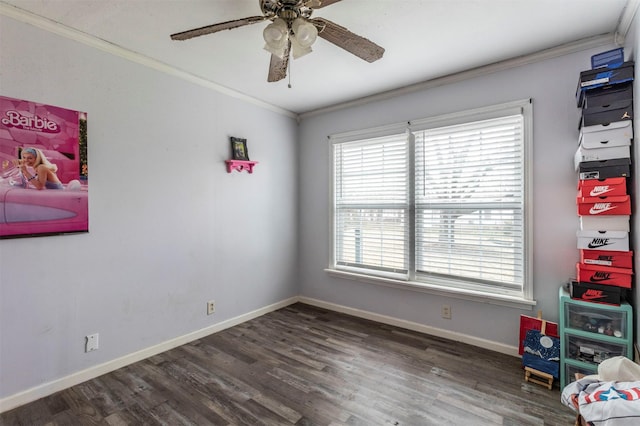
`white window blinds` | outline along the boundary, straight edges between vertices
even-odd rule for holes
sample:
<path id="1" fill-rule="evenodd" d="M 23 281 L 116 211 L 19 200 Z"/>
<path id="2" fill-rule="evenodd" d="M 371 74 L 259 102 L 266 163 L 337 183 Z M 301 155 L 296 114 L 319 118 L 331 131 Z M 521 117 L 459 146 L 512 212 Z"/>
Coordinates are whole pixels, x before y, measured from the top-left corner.
<path id="1" fill-rule="evenodd" d="M 524 277 L 524 174 L 523 151 L 524 131 L 522 113 L 497 118 L 414 131 L 415 138 L 416 272 L 418 279 L 444 278 L 467 282 L 470 288 L 476 283 L 507 289 L 522 290 Z"/>
<path id="2" fill-rule="evenodd" d="M 530 299 L 532 295 L 530 271 L 532 231 L 528 220 L 530 175 L 531 127 L 532 108 L 529 99 L 476 110 L 436 117 L 378 129 L 331 136 L 333 161 L 333 238 L 331 268 L 368 275 L 402 279 L 415 286 L 432 285 L 436 289 L 448 288 L 472 294 L 492 293 L 497 295 Z"/>
<path id="3" fill-rule="evenodd" d="M 408 199 L 409 191 L 407 171 L 409 167 L 408 154 L 408 137 L 406 133 L 333 144 L 334 161 L 334 216 L 335 240 L 334 254 L 336 266 L 367 270 L 371 273 L 382 275 L 386 273 L 406 275 L 408 271 L 408 216 L 409 212 Z"/>

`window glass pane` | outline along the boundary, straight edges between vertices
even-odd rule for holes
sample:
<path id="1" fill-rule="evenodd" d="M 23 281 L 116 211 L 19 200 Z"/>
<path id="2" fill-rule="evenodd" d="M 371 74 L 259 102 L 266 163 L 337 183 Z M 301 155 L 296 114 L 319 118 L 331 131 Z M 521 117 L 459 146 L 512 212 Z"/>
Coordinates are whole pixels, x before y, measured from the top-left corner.
<path id="1" fill-rule="evenodd" d="M 407 198 L 407 171 L 408 167 L 407 156 L 407 144 L 405 135 L 401 135 L 401 139 L 394 137 L 387 137 L 364 141 L 340 144 L 336 146 L 336 171 L 338 172 L 336 184 L 336 201 L 339 205 L 348 204 L 371 203 L 375 204 L 405 202 Z"/>
<path id="2" fill-rule="evenodd" d="M 522 158 L 521 154 L 522 116 L 514 116 L 507 119 L 498 119 L 461 125 L 416 132 L 416 198 L 417 202 L 441 203 L 514 201 L 520 203 L 522 192 Z"/>
<path id="3" fill-rule="evenodd" d="M 416 242 L 417 249 L 416 271 L 441 276 L 446 275 L 459 278 L 468 278 L 507 287 L 520 287 L 523 279 L 522 270 L 519 266 L 522 255 L 523 244 L 521 235 L 522 219 L 520 212 L 513 210 L 479 210 L 461 208 L 440 210 L 418 209 L 416 224 L 417 231 Z"/>
<path id="4" fill-rule="evenodd" d="M 407 273 L 406 260 L 407 256 L 406 249 L 406 211 L 402 209 L 358 209 L 344 208 L 336 211 L 336 225 L 338 237 L 336 251 L 338 264 L 343 266 L 362 267 L 381 271 Z"/>

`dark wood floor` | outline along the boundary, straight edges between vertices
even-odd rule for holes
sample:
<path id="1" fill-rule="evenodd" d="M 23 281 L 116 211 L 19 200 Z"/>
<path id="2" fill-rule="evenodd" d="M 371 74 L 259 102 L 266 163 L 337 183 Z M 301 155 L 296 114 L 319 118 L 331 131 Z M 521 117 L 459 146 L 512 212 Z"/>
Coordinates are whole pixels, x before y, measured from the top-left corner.
<path id="1" fill-rule="evenodd" d="M 301 304 L 295 304 L 68 389 L 0 415 L 0 425 L 347 425 L 573 425 L 574 414 L 560 403 L 560 392 L 526 382 L 518 358 Z"/>

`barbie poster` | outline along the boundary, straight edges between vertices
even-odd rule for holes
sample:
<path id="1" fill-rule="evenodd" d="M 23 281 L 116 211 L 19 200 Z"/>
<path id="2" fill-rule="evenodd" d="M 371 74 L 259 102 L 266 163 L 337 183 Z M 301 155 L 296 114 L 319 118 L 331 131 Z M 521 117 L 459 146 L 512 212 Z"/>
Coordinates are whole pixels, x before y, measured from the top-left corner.
<path id="1" fill-rule="evenodd" d="M 87 113 L 21 100 L 0 96 L 0 238 L 11 238 L 88 231 L 88 175 L 87 152 Z"/>

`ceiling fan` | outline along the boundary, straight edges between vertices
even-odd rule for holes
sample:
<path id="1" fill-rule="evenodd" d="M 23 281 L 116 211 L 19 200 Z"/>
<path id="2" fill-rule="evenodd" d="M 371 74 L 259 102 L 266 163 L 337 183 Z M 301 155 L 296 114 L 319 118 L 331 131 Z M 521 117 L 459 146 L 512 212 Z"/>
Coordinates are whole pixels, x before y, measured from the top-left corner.
<path id="1" fill-rule="evenodd" d="M 272 22 L 264 29 L 265 49 L 272 53 L 267 81 L 274 82 L 281 80 L 286 77 L 290 54 L 294 59 L 311 52 L 311 46 L 318 36 L 368 62 L 373 62 L 381 58 L 385 49 L 365 38 L 355 34 L 331 21 L 321 18 L 310 18 L 314 10 L 336 3 L 342 0 L 258 0 L 263 16 L 254 16 L 218 23 L 173 34 L 169 37 L 174 40 L 185 40 L 200 36 L 262 22 L 267 20 Z"/>

